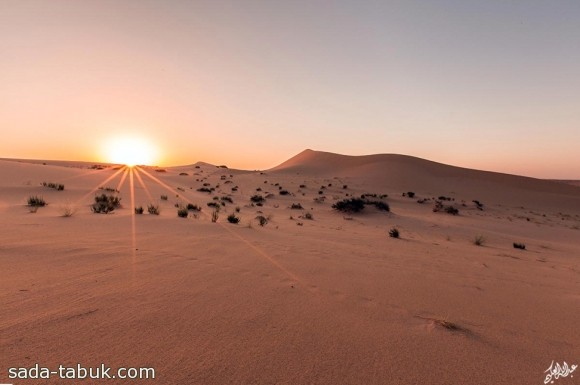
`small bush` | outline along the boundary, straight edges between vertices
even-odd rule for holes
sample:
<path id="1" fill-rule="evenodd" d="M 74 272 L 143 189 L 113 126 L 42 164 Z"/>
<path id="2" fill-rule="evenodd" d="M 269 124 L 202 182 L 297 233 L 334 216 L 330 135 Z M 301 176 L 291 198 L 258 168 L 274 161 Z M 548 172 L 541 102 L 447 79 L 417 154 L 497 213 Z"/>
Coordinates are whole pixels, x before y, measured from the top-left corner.
<path id="1" fill-rule="evenodd" d="M 236 215 L 232 213 L 233 214 L 229 214 L 227 218 L 228 222 L 234 224 L 238 224 L 240 220 L 240 218 L 236 216 Z"/>
<path id="2" fill-rule="evenodd" d="M 350 199 L 345 199 L 338 202 L 332 205 L 332 208 L 338 211 L 350 213 L 354 213 L 359 212 L 363 210 L 366 202 L 362 199 L 356 198 L 352 198 Z"/>
<path id="3" fill-rule="evenodd" d="M 300 203 L 293 203 L 290 208 L 293 209 L 298 209 L 302 210 L 303 208 Z"/>
<path id="4" fill-rule="evenodd" d="M 486 239 L 482 236 L 484 235 L 476 235 L 473 240 L 473 244 L 477 246 L 483 246 L 486 241 Z"/>
<path id="5" fill-rule="evenodd" d="M 103 190 L 109 192 L 119 193 L 119 190 L 115 189 L 117 188 L 107 187 L 99 187 L 100 190 Z"/>
<path id="6" fill-rule="evenodd" d="M 148 207 L 148 213 L 152 215 L 158 215 L 160 214 L 160 210 L 159 205 L 151 204 L 149 204 Z"/>
<path id="7" fill-rule="evenodd" d="M 30 196 L 27 202 L 28 206 L 35 207 L 42 207 L 46 206 L 46 202 L 45 201 L 42 197 L 36 196 Z"/>
<path id="8" fill-rule="evenodd" d="M 189 210 L 185 207 L 180 207 L 177 211 L 177 213 L 178 217 L 185 218 L 187 218 L 189 214 Z"/>
<path id="9" fill-rule="evenodd" d="M 452 206 L 446 206 L 444 210 L 445 210 L 446 213 L 453 215 L 457 215 L 459 214 L 459 210 L 456 208 Z"/>
<path id="10" fill-rule="evenodd" d="M 259 225 L 263 227 L 264 226 L 268 223 L 268 219 L 265 217 L 261 215 L 260 215 L 255 218 L 257 220 L 258 220 Z"/>
<path id="11" fill-rule="evenodd" d="M 144 210 L 142 206 L 137 206 L 139 207 L 135 207 L 134 210 L 135 214 L 136 214 L 140 215 L 144 213 Z"/>
<path id="12" fill-rule="evenodd" d="M 380 201 L 374 201 L 366 200 L 364 203 L 367 205 L 374 205 L 378 210 L 385 211 L 390 211 L 390 207 L 386 202 Z"/>
<path id="13" fill-rule="evenodd" d="M 166 195 L 162 195 L 161 194 L 160 199 L 166 201 L 168 200 L 168 196 Z"/>
<path id="14" fill-rule="evenodd" d="M 309 220 L 313 220 L 313 217 L 312 213 L 308 212 L 304 214 L 303 217 L 305 219 Z"/>
<path id="15" fill-rule="evenodd" d="M 59 207 L 59 211 L 62 217 L 71 217 L 76 214 L 77 210 L 78 209 L 74 206 L 70 204 L 65 204 Z"/>
<path id="16" fill-rule="evenodd" d="M 190 203 L 188 203 L 186 207 L 188 209 L 186 210 L 195 211 L 201 211 L 201 207 L 198 206 L 194 204 Z"/>
<path id="17" fill-rule="evenodd" d="M 300 184 L 299 187 L 302 188 L 306 188 L 306 185 L 304 184 Z"/>
<path id="18" fill-rule="evenodd" d="M 207 205 L 209 207 L 213 207 L 214 209 L 219 211 L 220 207 L 220 204 L 216 202 L 208 202 Z"/>
<path id="19" fill-rule="evenodd" d="M 58 191 L 63 191 L 65 187 L 64 184 L 59 184 L 51 182 L 41 182 L 42 186 L 54 189 Z"/>
<path id="20" fill-rule="evenodd" d="M 518 243 L 514 242 L 513 245 L 514 248 L 524 250 L 526 249 L 526 245 L 522 243 Z"/>
<path id="21" fill-rule="evenodd" d="M 398 229 L 393 227 L 389 231 L 389 236 L 393 238 L 399 238 L 400 236 L 399 230 Z"/>
<path id="22" fill-rule="evenodd" d="M 219 208 L 217 208 L 213 210 L 211 216 L 211 221 L 214 223 L 216 223 L 219 217 Z"/>
<path id="23" fill-rule="evenodd" d="M 260 203 L 266 200 L 265 199 L 263 196 L 256 194 L 251 197 L 250 200 L 255 203 Z"/>
<path id="24" fill-rule="evenodd" d="M 92 204 L 91 209 L 93 213 L 101 213 L 106 214 L 111 212 L 120 207 L 121 198 L 115 195 L 109 194 L 103 194 L 94 197 L 95 202 Z"/>
<path id="25" fill-rule="evenodd" d="M 286 190 L 280 190 L 279 193 L 281 195 L 289 195 L 290 193 Z"/>
<path id="26" fill-rule="evenodd" d="M 415 196 L 415 193 L 411 191 L 410 191 L 406 193 L 407 197 L 412 198 L 416 197 Z"/>
<path id="27" fill-rule="evenodd" d="M 226 202 L 233 203 L 233 201 L 231 197 L 226 196 L 222 196 L 221 199 L 222 202 Z"/>
<path id="28" fill-rule="evenodd" d="M 215 189 L 206 187 L 202 187 L 197 189 L 198 192 L 203 192 L 210 193 L 214 191 L 214 190 Z"/>

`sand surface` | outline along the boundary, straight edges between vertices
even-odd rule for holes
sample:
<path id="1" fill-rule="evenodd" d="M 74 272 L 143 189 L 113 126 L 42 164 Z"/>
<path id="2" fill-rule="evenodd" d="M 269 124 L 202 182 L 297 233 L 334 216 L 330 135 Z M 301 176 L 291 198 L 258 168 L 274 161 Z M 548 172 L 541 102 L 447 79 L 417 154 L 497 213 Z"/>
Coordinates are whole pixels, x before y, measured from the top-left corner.
<path id="1" fill-rule="evenodd" d="M 224 169 L 206 163 L 165 169 L 141 168 L 131 173 L 122 169 L 92 169 L 85 163 L 0 160 L 0 383 L 29 384 L 63 384 L 63 380 L 8 380 L 9 367 L 73 365 L 124 367 L 153 367 L 156 380 L 106 380 L 108 384 L 142 383 L 170 385 L 201 384 L 541 384 L 552 360 L 580 364 L 580 187 L 564 183 L 457 168 L 399 155 L 348 157 L 307 150 L 275 169 L 261 172 Z M 389 213 L 368 206 L 359 214 L 341 214 L 330 207 L 338 200 L 367 193 L 388 194 Z M 119 188 L 123 206 L 109 214 L 93 214 L 89 207 L 99 187 Z M 445 195 L 460 212 L 457 216 L 433 211 L 433 200 Z M 214 196 L 229 196 L 233 201 L 222 206 L 217 223 L 212 223 L 209 203 Z M 197 217 L 179 218 L 174 204 L 195 203 L 203 208 Z M 26 202 L 30 195 L 41 195 L 48 204 L 32 214 Z M 270 194 L 262 207 L 251 205 L 250 196 Z M 241 223 L 231 225 L 226 218 L 238 206 Z M 147 215 L 148 203 L 160 204 L 161 215 Z M 63 183 L 64 192 L 41 186 L 42 182 Z M 557 379 L 556 384 L 574 384 L 578 376 Z M 216 189 L 211 194 L 196 191 L 206 183 Z M 400 230 L 400 240 L 387 235 L 393 226 Z M 133 206 L 145 206 L 145 215 L 133 215 Z M 259 214 L 270 219 L 262 228 L 255 218 Z M 481 247 L 472 242 L 479 234 L 486 240 Z M 524 243 L 527 250 L 513 249 L 513 242 Z M 67 383 L 98 384 L 104 381 L 87 380 Z M 401 194 L 409 190 L 416 193 L 414 199 Z M 472 200 L 484 203 L 480 211 Z M 300 202 L 302 210 L 289 207 Z"/>

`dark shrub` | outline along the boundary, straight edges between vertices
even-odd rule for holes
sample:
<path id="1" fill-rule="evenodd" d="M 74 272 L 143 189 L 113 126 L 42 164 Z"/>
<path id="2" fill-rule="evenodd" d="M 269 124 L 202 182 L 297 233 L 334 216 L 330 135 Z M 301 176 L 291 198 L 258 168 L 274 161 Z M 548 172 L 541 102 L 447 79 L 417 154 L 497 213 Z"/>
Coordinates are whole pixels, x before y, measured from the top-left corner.
<path id="1" fill-rule="evenodd" d="M 414 192 L 410 191 L 408 193 L 407 191 L 407 196 L 410 198 L 414 198 L 415 194 Z"/>
<path id="2" fill-rule="evenodd" d="M 350 212 L 354 213 L 362 211 L 364 209 L 365 201 L 362 199 L 354 198 L 346 199 L 339 201 L 332 205 L 332 208 L 338 211 L 345 212 Z"/>
<path id="3" fill-rule="evenodd" d="M 42 207 L 46 205 L 46 203 L 42 197 L 36 196 L 30 196 L 27 202 L 28 206 L 35 207 Z"/>
<path id="4" fill-rule="evenodd" d="M 139 206 L 134 208 L 135 214 L 143 214 L 144 210 L 142 206 Z"/>
<path id="5" fill-rule="evenodd" d="M 206 187 L 202 187 L 197 189 L 198 192 L 203 192 L 210 193 L 214 191 L 214 190 L 215 189 Z"/>
<path id="6" fill-rule="evenodd" d="M 399 238 L 400 236 L 399 232 L 397 228 L 391 228 L 389 231 L 389 236 L 393 238 Z"/>
<path id="7" fill-rule="evenodd" d="M 160 210 L 158 205 L 153 204 L 149 204 L 148 207 L 148 213 L 152 215 L 158 215 L 160 214 Z"/>
<path id="8" fill-rule="evenodd" d="M 459 210 L 456 208 L 452 206 L 446 206 L 444 210 L 445 210 L 446 213 L 453 215 L 457 215 L 459 214 Z"/>
<path id="9" fill-rule="evenodd" d="M 513 245 L 514 248 L 524 250 L 526 249 L 526 245 L 522 243 L 518 243 L 514 242 Z"/>
<path id="10" fill-rule="evenodd" d="M 162 195 L 161 194 L 160 199 L 166 201 L 168 200 L 168 196 L 166 195 Z"/>
<path id="11" fill-rule="evenodd" d="M 221 199 L 222 202 L 226 202 L 233 203 L 233 201 L 231 197 L 226 196 L 222 196 Z"/>
<path id="12" fill-rule="evenodd" d="M 281 195 L 289 195 L 290 193 L 286 190 L 280 190 L 279 193 Z"/>
<path id="13" fill-rule="evenodd" d="M 190 203 L 188 203 L 186 207 L 188 209 L 186 210 L 195 211 L 201 211 L 201 207 L 198 206 L 194 204 Z"/>
<path id="14" fill-rule="evenodd" d="M 229 214 L 227 218 L 228 222 L 234 224 L 238 224 L 240 220 L 240 218 L 236 216 L 236 215 L 232 213 L 233 214 Z"/>
<path id="15" fill-rule="evenodd" d="M 188 208 L 182 207 L 178 209 L 177 212 L 178 217 L 185 218 L 187 218 L 189 214 Z"/>
<path id="16" fill-rule="evenodd" d="M 266 199 L 263 196 L 259 195 L 253 195 L 250 199 L 252 202 L 257 203 L 263 202 Z"/>
<path id="17" fill-rule="evenodd" d="M 217 210 L 219 210 L 221 205 L 216 202 L 209 202 L 208 201 L 207 206 L 212 207 Z"/>
<path id="18" fill-rule="evenodd" d="M 264 226 L 268 223 L 268 219 L 265 217 L 261 215 L 260 215 L 255 218 L 256 219 L 257 219 L 260 226 Z"/>
<path id="19" fill-rule="evenodd" d="M 115 210 L 115 209 L 120 207 L 120 198 L 115 195 L 102 194 L 94 197 L 95 202 L 92 204 L 91 209 L 93 213 L 102 213 L 106 214 Z"/>
<path id="20" fill-rule="evenodd" d="M 367 205 L 374 205 L 378 210 L 385 211 L 390 211 L 390 207 L 386 202 L 380 201 L 374 200 L 376 201 L 366 200 L 363 202 Z"/>
<path id="21" fill-rule="evenodd" d="M 293 203 L 290 208 L 293 209 L 298 209 L 302 210 L 303 208 L 300 203 Z"/>
<path id="22" fill-rule="evenodd" d="M 305 219 L 309 220 L 313 220 L 313 215 L 309 212 L 308 212 L 304 214 L 303 217 Z"/>

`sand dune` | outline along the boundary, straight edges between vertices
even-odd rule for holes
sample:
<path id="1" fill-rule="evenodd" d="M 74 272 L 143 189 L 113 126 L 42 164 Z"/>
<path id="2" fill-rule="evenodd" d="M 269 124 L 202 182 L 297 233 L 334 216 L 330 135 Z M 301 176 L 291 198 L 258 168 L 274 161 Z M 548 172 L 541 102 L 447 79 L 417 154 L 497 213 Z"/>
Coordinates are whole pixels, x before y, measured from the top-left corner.
<path id="1" fill-rule="evenodd" d="M 148 384 L 541 384 L 552 360 L 579 363 L 580 339 L 576 331 L 580 313 L 580 188 L 551 181 L 458 168 L 402 155 L 345 156 L 307 150 L 270 171 L 231 170 L 204 163 L 168 168 L 142 168 L 132 176 L 111 166 L 99 171 L 81 163 L 0 161 L 0 306 L 0 383 L 39 384 L 39 380 L 7 379 L 8 367 L 67 364 L 154 367 L 158 379 L 129 382 Z M 388 194 L 389 213 L 369 206 L 360 213 L 341 213 L 331 208 L 334 202 L 368 193 Z M 93 214 L 89 208 L 99 187 L 119 188 L 122 206 L 109 214 Z M 452 198 L 444 203 L 460 209 L 457 216 L 431 210 L 440 194 Z M 159 204 L 161 215 L 133 215 L 132 206 Z M 179 219 L 175 205 L 201 205 L 202 212 Z M 49 204 L 32 213 L 26 202 L 30 195 L 41 195 Z M 217 223 L 212 223 L 209 202 L 223 202 Z M 41 186 L 45 181 L 65 184 L 63 192 Z M 253 204 L 249 198 L 257 193 L 267 198 L 261 207 Z M 239 224 L 230 224 L 225 218 L 232 213 L 241 219 Z M 394 226 L 401 232 L 400 240 L 387 235 Z M 259 214 L 270 219 L 263 228 L 255 218 Z M 61 216 L 66 207 L 76 209 L 71 217 Z M 472 243 L 479 234 L 485 239 L 481 247 Z M 514 241 L 527 245 L 525 250 L 513 249 Z M 573 383 L 574 378 L 561 378 L 560 383 Z M 103 381 L 89 380 L 78 383 L 97 384 Z M 204 187 L 215 189 L 209 193 L 197 190 Z M 483 202 L 481 211 L 472 200 Z M 401 194 L 413 190 L 413 198 Z M 61 384 L 56 379 L 41 383 Z M 113 385 L 128 381 L 108 380 Z"/>

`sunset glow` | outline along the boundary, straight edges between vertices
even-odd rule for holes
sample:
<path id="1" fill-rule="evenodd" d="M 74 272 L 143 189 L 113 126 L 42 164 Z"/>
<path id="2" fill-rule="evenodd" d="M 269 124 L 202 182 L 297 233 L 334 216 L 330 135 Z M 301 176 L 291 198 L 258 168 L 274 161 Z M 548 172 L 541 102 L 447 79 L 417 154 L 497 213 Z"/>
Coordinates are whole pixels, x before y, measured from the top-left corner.
<path id="1" fill-rule="evenodd" d="M 112 163 L 121 164 L 131 167 L 138 165 L 153 165 L 157 160 L 158 152 L 156 148 L 149 142 L 146 139 L 138 137 L 124 137 L 122 138 L 116 138 L 107 142 L 105 151 L 107 159 L 104 160 Z"/>

